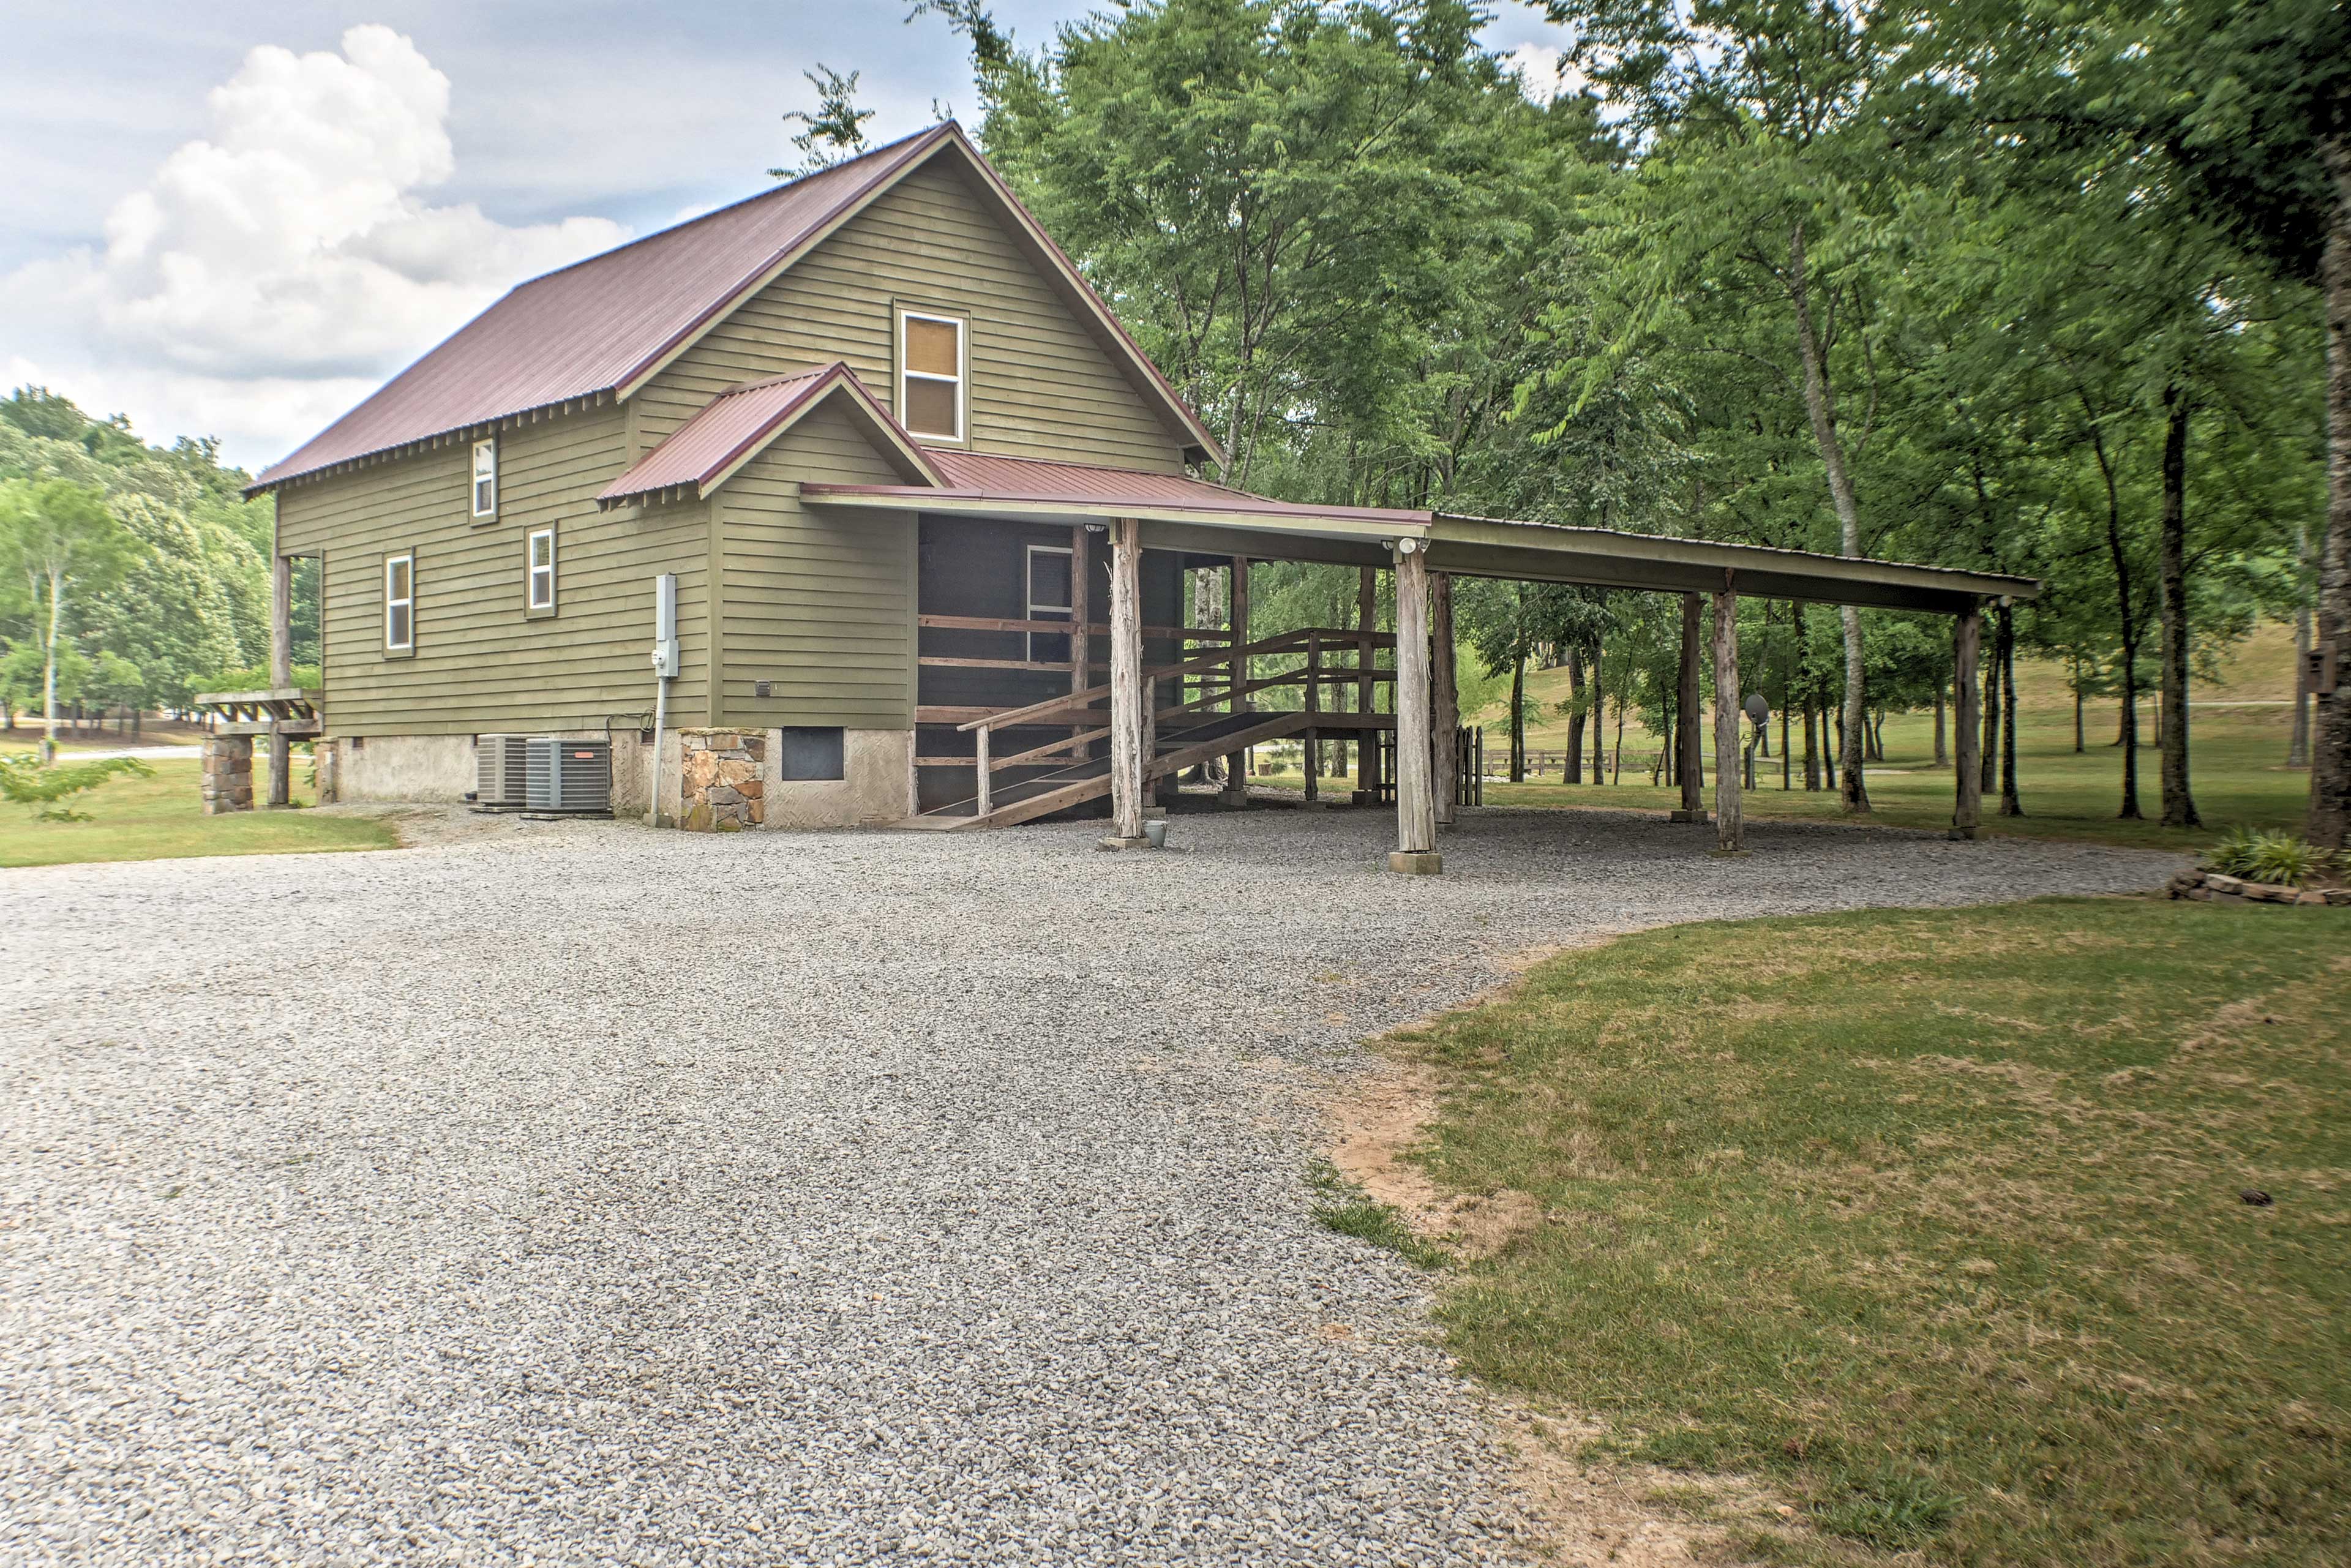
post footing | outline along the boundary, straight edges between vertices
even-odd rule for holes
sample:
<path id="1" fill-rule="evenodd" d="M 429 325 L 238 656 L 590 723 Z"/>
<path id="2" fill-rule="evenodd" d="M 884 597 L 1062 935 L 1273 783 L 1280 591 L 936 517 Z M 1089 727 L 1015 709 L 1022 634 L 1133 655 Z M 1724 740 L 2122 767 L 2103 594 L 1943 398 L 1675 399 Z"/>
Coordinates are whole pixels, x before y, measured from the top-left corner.
<path id="1" fill-rule="evenodd" d="M 1980 830 L 1973 827 L 1954 827 L 1947 831 L 1945 837 L 1949 840 L 1956 841 L 1972 841 L 1980 839 Z"/>
<path id="2" fill-rule="evenodd" d="M 1350 802 L 1355 806 L 1373 806 L 1380 803 L 1377 792 L 1373 790 L 1357 789 L 1351 792 Z"/>
<path id="3" fill-rule="evenodd" d="M 1150 840 L 1146 837 L 1123 838 L 1111 835 L 1099 841 L 1098 849 L 1104 851 L 1120 851 L 1146 850 L 1152 847 Z"/>
<path id="4" fill-rule="evenodd" d="M 1220 791 L 1217 798 L 1218 807 L 1228 810 L 1247 810 L 1250 803 L 1249 797 L 1245 789 L 1238 790 L 1228 789 Z"/>
<path id="5" fill-rule="evenodd" d="M 1435 875 L 1442 873 L 1442 855 L 1435 851 L 1416 852 L 1397 850 L 1389 852 L 1387 865 L 1391 873 L 1411 875 Z"/>
<path id="6" fill-rule="evenodd" d="M 1674 823 L 1695 824 L 1708 824 L 1711 820 L 1709 814 L 1703 810 L 1694 810 L 1677 808 L 1670 810 L 1668 821 Z"/>

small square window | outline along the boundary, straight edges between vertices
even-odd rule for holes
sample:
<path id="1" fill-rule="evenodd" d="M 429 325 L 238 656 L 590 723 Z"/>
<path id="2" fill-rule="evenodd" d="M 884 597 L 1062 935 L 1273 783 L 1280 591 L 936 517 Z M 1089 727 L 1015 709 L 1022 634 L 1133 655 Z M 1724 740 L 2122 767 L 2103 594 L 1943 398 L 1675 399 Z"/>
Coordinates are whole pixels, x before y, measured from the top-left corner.
<path id="1" fill-rule="evenodd" d="M 495 437 L 475 441 L 473 447 L 472 479 L 472 515 L 477 518 L 495 517 L 497 510 L 497 444 Z"/>
<path id="2" fill-rule="evenodd" d="M 899 312 L 901 358 L 897 405 L 898 419 L 912 434 L 956 443 L 964 440 L 967 368 L 965 322 L 959 318 L 913 311 Z"/>
<path id="3" fill-rule="evenodd" d="M 386 558 L 384 577 L 385 643 L 386 652 L 408 652 L 413 649 L 413 559 L 412 552 Z"/>
<path id="4" fill-rule="evenodd" d="M 549 528 L 532 531 L 528 537 L 527 561 L 528 606 L 532 611 L 553 611 L 556 603 L 556 558 L 555 529 Z"/>
<path id="5" fill-rule="evenodd" d="M 844 752 L 844 730 L 841 727 L 787 727 L 779 730 L 778 778 L 783 780 L 840 780 L 845 779 Z"/>

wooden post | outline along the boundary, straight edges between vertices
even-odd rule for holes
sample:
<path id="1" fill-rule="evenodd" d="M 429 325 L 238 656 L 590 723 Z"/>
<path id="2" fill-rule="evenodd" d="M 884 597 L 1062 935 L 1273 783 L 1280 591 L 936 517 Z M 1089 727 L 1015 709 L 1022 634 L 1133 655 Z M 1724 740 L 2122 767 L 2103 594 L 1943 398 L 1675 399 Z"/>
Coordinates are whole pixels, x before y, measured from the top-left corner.
<path id="1" fill-rule="evenodd" d="M 1961 614 L 1956 619 L 1954 646 L 1954 758 L 1956 799 L 1950 838 L 1968 841 L 1978 837 L 1980 819 L 1982 780 L 1980 773 L 1982 736 L 1980 671 L 1982 618 L 1980 607 Z"/>
<path id="2" fill-rule="evenodd" d="M 1376 626 L 1377 568 L 1366 566 L 1360 570 L 1357 609 L 1357 656 L 1356 710 L 1366 716 L 1374 711 L 1374 684 L 1369 673 L 1374 666 L 1375 653 L 1373 640 Z M 1376 805 L 1379 789 L 1379 752 L 1377 734 L 1368 727 L 1358 730 L 1354 803 Z"/>
<path id="3" fill-rule="evenodd" d="M 990 743 L 990 731 L 985 726 L 976 731 L 977 757 L 976 816 L 984 818 L 990 813 L 992 796 Z"/>
<path id="4" fill-rule="evenodd" d="M 291 558 L 282 554 L 273 555 L 269 663 L 269 684 L 274 689 L 292 686 L 290 620 L 291 612 Z M 268 805 L 281 807 L 290 804 L 290 740 L 286 735 L 273 732 L 269 737 Z"/>
<path id="5" fill-rule="evenodd" d="M 1724 587 L 1712 595 L 1714 674 L 1715 677 L 1716 809 L 1719 851 L 1734 853 L 1744 851 L 1739 729 L 1741 721 L 1736 596 L 1727 571 Z"/>
<path id="6" fill-rule="evenodd" d="M 1389 870 L 1412 874 L 1434 874 L 1442 871 L 1441 856 L 1436 851 L 1436 804 L 1432 776 L 1431 696 L 1429 674 L 1428 578 L 1425 548 L 1418 539 L 1399 540 L 1395 570 L 1397 612 L 1396 699 L 1396 800 L 1398 846 L 1389 856 Z"/>
<path id="7" fill-rule="evenodd" d="M 1455 823 L 1458 797 L 1459 712 L 1453 619 L 1453 585 L 1450 574 L 1439 572 L 1430 575 L 1430 652 L 1435 737 L 1436 821 L 1442 827 Z"/>
<path id="8" fill-rule="evenodd" d="M 1676 822 L 1703 822 L 1707 819 L 1701 798 L 1702 774 L 1699 660 L 1701 608 L 1698 594 L 1686 593 L 1682 601 L 1680 655 L 1677 701 L 1676 761 L 1680 789 L 1680 807 L 1670 814 Z"/>
<path id="9" fill-rule="evenodd" d="M 1111 647 L 1111 758 L 1113 830 L 1109 843 L 1120 848 L 1135 847 L 1146 841 L 1144 838 L 1142 642 L 1139 595 L 1139 523 L 1134 518 L 1120 518 L 1112 522 Z"/>
<path id="10" fill-rule="evenodd" d="M 1248 701 L 1242 691 L 1248 677 L 1248 658 L 1243 650 L 1249 640 L 1249 562 L 1247 557 L 1235 556 L 1230 567 L 1228 626 L 1231 633 L 1228 675 L 1231 689 L 1230 712 L 1238 714 L 1248 711 Z M 1246 807 L 1248 800 L 1247 778 L 1248 754 L 1246 748 L 1228 754 L 1226 786 L 1219 798 L 1220 804 L 1236 808 Z"/>
<path id="11" fill-rule="evenodd" d="M 1320 807 L 1320 743 L 1319 733 L 1321 664 L 1319 634 L 1309 633 L 1303 706 L 1308 718 L 1303 740 L 1302 761 L 1304 782 L 1304 802 L 1311 807 Z"/>
<path id="12" fill-rule="evenodd" d="M 1159 679 L 1155 676 L 1144 681 L 1141 710 L 1142 736 L 1140 749 L 1144 801 L 1146 807 L 1155 801 L 1159 792 L 1159 782 L 1153 778 L 1152 766 L 1156 758 L 1156 711 L 1159 705 Z"/>
<path id="13" fill-rule="evenodd" d="M 1091 685 L 1089 634 L 1091 610 L 1089 603 L 1089 529 L 1081 524 L 1071 528 L 1071 596 L 1072 629 L 1071 643 L 1071 690 L 1073 695 Z M 1071 736 L 1076 737 L 1091 727 L 1088 711 L 1080 710 L 1072 715 Z M 1072 747 L 1071 760 L 1083 760 L 1092 751 L 1091 743 Z"/>

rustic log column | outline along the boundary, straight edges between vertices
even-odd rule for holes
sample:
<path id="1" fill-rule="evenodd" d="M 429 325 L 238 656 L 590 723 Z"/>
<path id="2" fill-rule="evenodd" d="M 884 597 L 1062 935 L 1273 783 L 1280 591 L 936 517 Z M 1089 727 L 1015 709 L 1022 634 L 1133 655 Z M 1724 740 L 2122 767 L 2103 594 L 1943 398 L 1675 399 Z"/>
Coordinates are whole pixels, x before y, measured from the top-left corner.
<path id="1" fill-rule="evenodd" d="M 1436 874 L 1442 870 L 1441 857 L 1436 851 L 1436 807 L 1432 776 L 1431 696 L 1428 661 L 1428 578 L 1426 557 L 1419 540 L 1405 539 L 1397 544 L 1395 571 L 1397 613 L 1397 649 L 1395 684 L 1397 849 L 1389 855 L 1389 870 L 1412 874 Z"/>
<path id="2" fill-rule="evenodd" d="M 1739 729 L 1741 718 L 1736 597 L 1726 571 L 1725 587 L 1712 595 L 1714 674 L 1715 678 L 1716 808 L 1719 851 L 1729 852 L 1743 852 L 1743 818 Z"/>
<path id="3" fill-rule="evenodd" d="M 1228 677 L 1231 685 L 1230 712 L 1237 715 L 1248 711 L 1249 704 L 1243 689 L 1248 678 L 1248 658 L 1243 650 L 1249 640 L 1249 562 L 1247 557 L 1235 556 L 1230 566 L 1228 624 L 1231 635 Z M 1218 800 L 1227 807 L 1246 807 L 1248 800 L 1247 774 L 1248 754 L 1246 748 L 1227 755 L 1227 780 Z"/>
<path id="4" fill-rule="evenodd" d="M 1359 716 L 1369 716 L 1375 710 L 1374 684 L 1370 674 L 1376 657 L 1374 643 L 1376 624 L 1377 568 L 1365 566 L 1360 570 L 1357 611 L 1357 656 L 1356 706 Z M 1377 804 L 1380 768 L 1378 737 L 1374 730 L 1365 727 L 1357 730 L 1356 777 L 1353 798 L 1355 804 Z"/>
<path id="5" fill-rule="evenodd" d="M 1091 684 L 1090 667 L 1089 529 L 1083 524 L 1071 528 L 1071 598 L 1072 629 L 1071 639 L 1071 690 L 1073 695 L 1086 689 Z M 1071 733 L 1073 739 L 1091 727 L 1089 711 L 1081 709 L 1073 713 Z M 1091 743 L 1072 747 L 1071 760 L 1082 760 L 1092 752 Z"/>
<path id="6" fill-rule="evenodd" d="M 273 559 L 269 660 L 269 684 L 274 689 L 292 686 L 291 643 L 291 557 L 275 553 Z M 290 740 L 285 734 L 273 732 L 269 737 L 268 805 L 281 807 L 290 804 Z"/>
<path id="7" fill-rule="evenodd" d="M 1954 713 L 1956 800 L 1950 839 L 1971 840 L 1979 835 L 1981 803 L 1982 707 L 1980 669 L 1982 620 L 1980 609 L 1972 609 L 1956 618 L 1954 645 Z"/>
<path id="8" fill-rule="evenodd" d="M 1705 822 L 1706 815 L 1701 797 L 1703 773 L 1700 721 L 1700 601 L 1698 593 L 1683 595 L 1676 723 L 1677 766 L 1680 787 L 1680 806 L 1670 814 L 1676 822 Z"/>
<path id="9" fill-rule="evenodd" d="M 1436 821 L 1441 826 L 1451 826 L 1456 821 L 1459 729 L 1460 726 L 1453 616 L 1453 584 L 1450 573 L 1432 573 L 1430 584 L 1430 645 L 1435 753 Z"/>
<path id="10" fill-rule="evenodd" d="M 1144 790 L 1142 646 L 1139 593 L 1139 525 L 1135 519 L 1120 518 L 1111 524 L 1112 566 L 1110 632 L 1111 643 L 1111 767 L 1113 821 L 1113 836 L 1103 842 L 1116 848 L 1136 847 L 1147 841 L 1143 835 Z"/>

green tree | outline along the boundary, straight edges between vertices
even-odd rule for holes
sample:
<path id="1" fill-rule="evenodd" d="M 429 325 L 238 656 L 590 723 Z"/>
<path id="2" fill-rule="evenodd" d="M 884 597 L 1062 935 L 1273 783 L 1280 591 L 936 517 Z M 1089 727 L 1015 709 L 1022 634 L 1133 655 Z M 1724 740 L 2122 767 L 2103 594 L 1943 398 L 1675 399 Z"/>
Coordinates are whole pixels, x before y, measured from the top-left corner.
<path id="1" fill-rule="evenodd" d="M 0 572 L 25 584 L 28 621 L 44 662 L 42 694 L 46 757 L 55 757 L 57 660 L 67 634 L 66 609 L 78 594 L 97 591 L 116 577 L 136 558 L 133 543 L 96 491 L 63 479 L 35 483 L 14 481 L 0 484 Z"/>
<path id="2" fill-rule="evenodd" d="M 778 180 L 797 179 L 853 158 L 869 150 L 862 125 L 877 112 L 858 106 L 855 96 L 861 73 L 853 70 L 844 76 L 820 62 L 816 69 L 801 74 L 818 91 L 818 108 L 813 111 L 793 110 L 781 117 L 787 124 L 799 123 L 803 129 L 789 140 L 801 155 L 798 166 L 770 168 L 768 174 Z"/>

